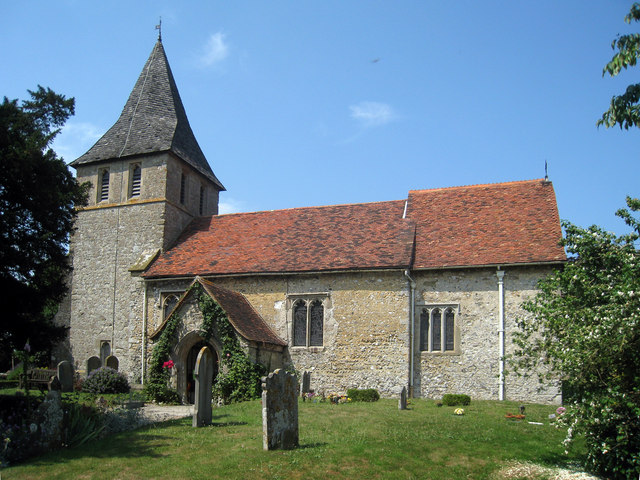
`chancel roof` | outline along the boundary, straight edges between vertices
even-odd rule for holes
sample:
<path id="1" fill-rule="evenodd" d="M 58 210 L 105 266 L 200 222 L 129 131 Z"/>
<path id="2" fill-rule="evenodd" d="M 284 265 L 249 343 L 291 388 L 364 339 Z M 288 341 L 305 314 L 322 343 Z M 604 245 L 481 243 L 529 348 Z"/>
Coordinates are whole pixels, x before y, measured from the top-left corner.
<path id="1" fill-rule="evenodd" d="M 375 203 L 301 208 L 262 212 L 224 215 L 196 218 L 186 229 L 173 247 L 161 255 L 142 276 L 147 278 L 180 277 L 215 275 L 292 273 L 332 271 L 393 269 L 425 269 L 549 263 L 558 263 L 566 260 L 565 252 L 558 243 L 561 238 L 561 230 L 552 182 L 538 180 L 517 182 L 410 191 L 408 199 Z"/>
<path id="2" fill-rule="evenodd" d="M 124 157 L 168 151 L 172 152 L 213 182 L 222 190 L 225 189 L 214 174 L 196 140 L 189 123 L 161 41 L 158 39 L 133 89 L 117 122 L 83 155 L 70 164 L 75 167 L 86 164 Z"/>
<path id="3" fill-rule="evenodd" d="M 566 260 L 566 255 L 559 243 L 562 235 L 555 195 L 551 182 L 540 180 L 526 181 L 413 191 L 409 192 L 407 214 L 416 224 L 416 252 L 412 268 L 417 269 L 510 264 L 553 263 Z"/>

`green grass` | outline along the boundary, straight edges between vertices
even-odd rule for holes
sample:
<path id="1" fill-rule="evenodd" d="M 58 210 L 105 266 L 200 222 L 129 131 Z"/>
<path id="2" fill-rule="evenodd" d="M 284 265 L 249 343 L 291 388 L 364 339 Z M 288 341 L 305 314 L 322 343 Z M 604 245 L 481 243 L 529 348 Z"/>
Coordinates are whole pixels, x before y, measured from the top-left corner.
<path id="1" fill-rule="evenodd" d="M 32 460 L 27 464 L 4 469 L 0 474 L 2 479 L 186 479 L 214 478 L 237 479 L 313 479 L 317 478 L 428 479 L 472 479 L 495 478 L 495 473 L 511 461 L 530 462 L 548 466 L 561 466 L 580 458 L 581 448 L 565 457 L 561 444 L 565 432 L 549 425 L 547 416 L 555 410 L 549 406 L 527 405 L 527 421 L 519 422 L 504 419 L 506 412 L 517 413 L 517 403 L 474 401 L 465 408 L 465 416 L 453 416 L 454 407 L 437 407 L 433 401 L 413 400 L 407 411 L 398 411 L 396 400 L 382 400 L 375 403 L 353 403 L 340 405 L 300 403 L 299 416 L 300 449 L 288 451 L 262 451 L 261 402 L 253 401 L 214 409 L 213 426 L 196 429 L 191 427 L 191 419 L 178 420 L 120 434 L 72 449 L 60 450 Z M 544 422 L 544 425 L 531 425 L 528 421 Z"/>

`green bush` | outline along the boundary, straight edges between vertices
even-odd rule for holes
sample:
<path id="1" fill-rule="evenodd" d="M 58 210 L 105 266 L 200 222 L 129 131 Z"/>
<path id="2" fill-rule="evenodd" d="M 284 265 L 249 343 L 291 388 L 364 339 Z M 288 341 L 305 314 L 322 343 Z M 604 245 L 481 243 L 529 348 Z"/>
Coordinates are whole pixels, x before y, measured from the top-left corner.
<path id="1" fill-rule="evenodd" d="M 443 405 L 452 406 L 466 406 L 471 403 L 471 399 L 469 395 L 463 394 L 444 394 L 442 400 Z"/>
<path id="2" fill-rule="evenodd" d="M 177 392 L 166 385 L 166 381 L 159 381 L 155 382 L 149 382 L 144 385 L 144 393 L 148 401 L 149 400 L 157 403 L 170 404 L 181 404 L 180 398 Z"/>
<path id="3" fill-rule="evenodd" d="M 220 400 L 225 404 L 249 400 L 261 397 L 261 378 L 267 373 L 265 367 L 259 363 L 253 364 L 241 350 L 229 355 L 224 362 L 226 368 L 219 373 L 216 378 L 213 387 L 213 397 Z"/>
<path id="4" fill-rule="evenodd" d="M 356 401 L 367 402 L 374 402 L 380 400 L 380 395 L 376 389 L 347 389 L 347 397 L 351 399 L 351 401 L 358 402 Z"/>
<path id="5" fill-rule="evenodd" d="M 84 392 L 97 394 L 114 393 L 128 393 L 130 389 L 130 386 L 126 377 L 114 369 L 107 367 L 102 367 L 93 371 L 92 371 L 83 383 L 82 388 Z"/>

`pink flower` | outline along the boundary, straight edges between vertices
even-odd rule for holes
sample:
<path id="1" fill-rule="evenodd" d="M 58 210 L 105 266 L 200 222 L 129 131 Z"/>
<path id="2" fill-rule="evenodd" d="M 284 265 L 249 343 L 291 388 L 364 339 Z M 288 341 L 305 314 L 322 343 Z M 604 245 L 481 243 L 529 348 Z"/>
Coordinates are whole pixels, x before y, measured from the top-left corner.
<path id="1" fill-rule="evenodd" d="M 164 368 L 172 369 L 170 368 L 174 367 L 174 362 L 171 360 L 164 362 L 163 367 Z"/>

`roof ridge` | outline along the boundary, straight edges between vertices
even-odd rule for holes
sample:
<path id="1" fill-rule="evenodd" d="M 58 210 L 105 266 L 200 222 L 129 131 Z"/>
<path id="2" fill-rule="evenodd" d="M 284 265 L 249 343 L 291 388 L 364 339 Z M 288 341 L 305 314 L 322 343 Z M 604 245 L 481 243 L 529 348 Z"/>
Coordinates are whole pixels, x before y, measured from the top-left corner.
<path id="1" fill-rule="evenodd" d="M 409 194 L 414 193 L 431 192 L 444 190 L 463 189 L 468 189 L 485 187 L 494 186 L 506 186 L 520 184 L 541 182 L 544 183 L 553 183 L 549 180 L 545 180 L 544 178 L 537 178 L 539 179 L 519 180 L 504 182 L 499 182 L 479 184 L 461 185 L 458 186 L 442 187 L 427 189 L 409 190 Z"/>
<path id="2" fill-rule="evenodd" d="M 316 210 L 329 208 L 359 206 L 366 206 L 378 204 L 387 204 L 397 202 L 405 202 L 407 199 L 398 199 L 396 200 L 352 203 L 337 204 L 313 206 L 293 207 L 285 208 L 281 209 L 263 210 L 248 212 L 237 212 L 224 214 L 212 215 L 215 217 L 228 217 L 234 215 L 248 215 L 263 214 L 279 212 L 283 212 L 305 210 Z"/>

